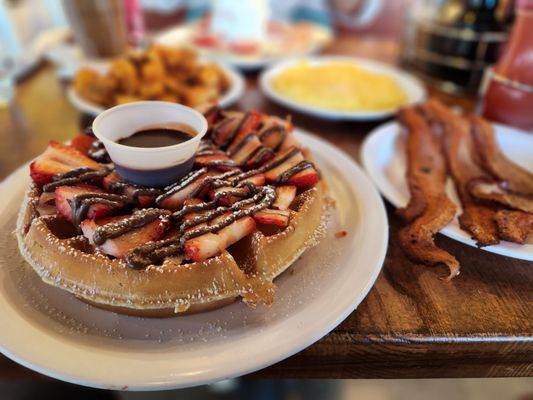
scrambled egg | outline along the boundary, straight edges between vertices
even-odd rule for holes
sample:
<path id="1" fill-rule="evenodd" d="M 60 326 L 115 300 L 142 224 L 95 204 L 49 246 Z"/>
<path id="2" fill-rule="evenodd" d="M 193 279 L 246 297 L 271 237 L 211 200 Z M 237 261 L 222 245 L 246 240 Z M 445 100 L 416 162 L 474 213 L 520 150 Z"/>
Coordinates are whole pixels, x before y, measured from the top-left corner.
<path id="1" fill-rule="evenodd" d="M 351 63 L 335 62 L 325 64 L 311 65 L 307 62 L 302 61 L 286 69 L 275 76 L 271 82 L 274 90 L 279 94 L 289 99 L 306 105 L 328 110 L 347 112 L 368 111 L 381 111 L 399 107 L 406 103 L 407 97 L 396 81 L 388 75 L 372 72 Z"/>

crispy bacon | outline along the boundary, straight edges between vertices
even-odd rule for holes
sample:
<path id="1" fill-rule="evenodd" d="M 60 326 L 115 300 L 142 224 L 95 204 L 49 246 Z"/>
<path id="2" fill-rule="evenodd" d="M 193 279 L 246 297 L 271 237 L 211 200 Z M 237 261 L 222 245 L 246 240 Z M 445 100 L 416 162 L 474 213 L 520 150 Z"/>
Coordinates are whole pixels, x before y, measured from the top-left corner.
<path id="1" fill-rule="evenodd" d="M 411 195 L 409 203 L 406 208 L 400 209 L 399 214 L 410 224 L 400 230 L 399 235 L 400 245 L 407 256 L 414 261 L 423 263 L 427 265 L 445 264 L 449 270 L 447 281 L 459 274 L 460 265 L 456 258 L 447 252 L 437 247 L 434 242 L 434 235 L 452 220 L 457 208 L 445 193 L 445 184 L 447 173 L 445 160 L 441 152 L 441 148 L 437 140 L 432 134 L 429 127 L 422 116 L 415 109 L 405 109 L 400 112 L 400 120 L 407 132 L 407 157 L 408 161 L 407 180 Z"/>
<path id="2" fill-rule="evenodd" d="M 521 211 L 507 210 L 502 210 L 497 213 L 496 220 L 500 237 L 504 240 L 522 244 L 525 243 L 528 238 L 533 237 L 533 215 Z"/>
<path id="3" fill-rule="evenodd" d="M 499 243 L 498 230 L 495 218 L 498 207 L 490 204 L 484 204 L 476 201 L 467 189 L 468 182 L 474 179 L 486 176 L 486 173 L 477 166 L 472 157 L 474 153 L 474 144 L 469 131 L 470 127 L 468 122 L 451 111 L 439 102 L 430 99 L 422 108 L 425 115 L 430 118 L 433 123 L 438 125 L 450 173 L 462 204 L 463 211 L 459 218 L 460 227 L 470 233 L 472 237 L 480 247 Z"/>
<path id="4" fill-rule="evenodd" d="M 471 180 L 468 184 L 468 189 L 471 195 L 481 200 L 491 201 L 499 203 L 519 211 L 523 211 L 527 213 L 533 213 L 533 195 L 523 194 L 514 192 L 508 189 L 506 182 L 499 182 L 489 179 L 477 178 Z"/>
<path id="5" fill-rule="evenodd" d="M 472 124 L 472 133 L 476 143 L 476 147 L 482 167 L 499 180 L 506 182 L 510 190 L 520 193 L 529 194 L 533 194 L 533 173 L 528 171 L 514 163 L 503 154 L 498 146 L 491 124 L 479 116 L 471 115 L 469 118 Z"/>

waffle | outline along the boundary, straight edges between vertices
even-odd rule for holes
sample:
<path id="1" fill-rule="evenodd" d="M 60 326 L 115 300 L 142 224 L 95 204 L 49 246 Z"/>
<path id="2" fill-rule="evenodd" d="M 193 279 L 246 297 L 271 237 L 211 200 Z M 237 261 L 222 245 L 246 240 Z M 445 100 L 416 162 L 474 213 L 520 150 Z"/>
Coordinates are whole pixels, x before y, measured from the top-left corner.
<path id="1" fill-rule="evenodd" d="M 72 144 L 85 158 L 75 157 L 77 161 L 96 160 L 98 166 L 75 165 L 69 160 L 66 170 L 46 177 L 46 156 L 37 157 L 30 168 L 33 181 L 27 191 L 19 214 L 16 231 L 21 253 L 44 282 L 69 292 L 81 300 L 101 308 L 124 314 L 151 317 L 166 317 L 184 313 L 203 312 L 229 304 L 238 299 L 253 307 L 259 303 L 270 304 L 275 300 L 275 278 L 281 274 L 307 249 L 318 243 L 326 223 L 328 203 L 326 184 L 315 168 L 309 153 L 292 135 L 290 122 L 256 113 L 221 112 L 213 108 L 206 115 L 210 124 L 210 136 L 199 148 L 194 169 L 187 177 L 165 189 L 140 188 L 122 181 L 107 161 L 99 143 L 93 138 L 73 140 Z M 78 196 L 97 197 L 101 203 L 91 203 L 81 221 L 75 219 L 74 201 L 62 202 L 63 196 L 75 192 Z M 127 220 L 127 233 L 98 241 L 96 231 L 108 233 Z M 140 243 L 135 242 L 151 226 L 164 227 L 163 231 L 153 229 L 159 236 Z M 204 244 L 230 237 L 226 247 L 213 252 Z M 134 220 L 146 222 L 133 229 L 128 223 Z M 119 251 L 124 243 L 131 247 L 123 254 Z M 200 181 L 192 194 L 189 184 Z M 73 208 L 65 213 L 64 204 L 69 204 Z"/>

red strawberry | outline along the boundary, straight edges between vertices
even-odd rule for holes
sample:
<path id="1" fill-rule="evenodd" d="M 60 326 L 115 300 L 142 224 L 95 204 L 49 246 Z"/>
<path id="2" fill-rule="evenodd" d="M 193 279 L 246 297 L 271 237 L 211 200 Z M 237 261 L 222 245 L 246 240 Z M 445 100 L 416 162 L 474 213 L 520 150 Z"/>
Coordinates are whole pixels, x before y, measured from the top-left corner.
<path id="1" fill-rule="evenodd" d="M 98 246 L 100 250 L 109 255 L 119 258 L 123 258 L 129 251 L 150 241 L 156 241 L 163 237 L 165 233 L 170 226 L 170 219 L 167 217 L 161 217 L 139 228 L 130 231 L 118 237 L 106 240 L 104 243 Z M 92 243 L 95 230 L 100 226 L 108 223 L 117 222 L 128 217 L 128 216 L 117 217 L 97 220 L 93 219 L 86 219 L 80 225 L 83 233 Z"/>
<path id="2" fill-rule="evenodd" d="M 269 161 L 275 157 L 274 152 L 269 148 L 265 146 L 261 145 L 258 149 L 255 150 L 245 162 L 244 166 L 247 168 L 255 168 Z"/>
<path id="3" fill-rule="evenodd" d="M 280 210 L 287 210 L 294 199 L 296 195 L 296 186 L 288 185 L 284 186 L 280 186 L 275 188 L 277 197 L 273 204 L 273 208 Z"/>
<path id="4" fill-rule="evenodd" d="M 91 146 L 96 139 L 94 136 L 92 136 L 84 134 L 78 134 L 71 140 L 70 145 L 85 155 L 88 155 Z"/>
<path id="5" fill-rule="evenodd" d="M 249 40 L 240 40 L 229 43 L 229 50 L 239 55 L 246 55 L 248 56 L 257 53 L 259 49 L 259 44 L 257 41 Z"/>
<path id="6" fill-rule="evenodd" d="M 54 175 L 64 173 L 76 168 L 83 167 L 91 168 L 96 170 L 101 168 L 97 162 L 89 158 L 73 147 L 53 141 L 50 141 L 46 150 L 30 164 L 30 174 L 33 180 L 38 184 L 42 185 L 50 182 Z"/>
<path id="7" fill-rule="evenodd" d="M 268 147 L 275 150 L 280 146 L 285 139 L 288 134 L 287 130 L 284 126 L 280 125 L 276 125 L 270 126 L 266 125 L 259 133 L 259 137 L 263 144 Z"/>
<path id="8" fill-rule="evenodd" d="M 285 138 L 283 142 L 281 143 L 280 150 L 283 151 L 289 148 L 294 147 L 301 149 L 305 148 L 304 147 L 302 143 L 296 138 L 294 134 L 288 134 Z"/>
<path id="9" fill-rule="evenodd" d="M 114 171 L 103 178 L 103 187 L 109 191 L 112 183 L 118 182 L 122 182 L 120 176 Z M 139 195 L 138 198 L 138 204 L 140 208 L 146 208 L 150 206 L 154 203 L 155 199 L 155 195 Z M 124 190 L 123 194 L 127 196 L 132 201 L 134 197 L 135 188 L 129 184 Z"/>
<path id="10" fill-rule="evenodd" d="M 241 139 L 239 143 L 239 147 L 234 146 L 233 149 L 229 149 L 229 153 L 236 162 L 240 164 L 245 162 L 252 154 L 257 148 L 262 147 L 262 145 L 258 137 L 252 132 L 251 132 Z"/>
<path id="11" fill-rule="evenodd" d="M 229 186 L 225 186 L 216 189 L 210 192 L 210 197 L 213 198 L 218 193 L 228 192 L 231 194 L 224 195 L 221 197 L 219 197 L 218 203 L 224 206 L 228 206 L 246 197 L 251 193 L 248 187 L 242 187 L 238 188 Z"/>
<path id="12" fill-rule="evenodd" d="M 205 260 L 218 254 L 231 245 L 255 230 L 256 226 L 254 219 L 250 217 L 243 217 L 234 222 L 230 225 L 222 229 L 216 233 L 208 233 L 186 241 L 185 250 L 187 257 L 193 261 L 198 262 Z"/>
<path id="13" fill-rule="evenodd" d="M 203 112 L 203 114 L 207 121 L 209 125 L 211 125 L 215 123 L 218 119 L 220 115 L 221 111 L 217 104 L 213 106 L 210 106 L 208 109 Z"/>
<path id="14" fill-rule="evenodd" d="M 102 189 L 92 186 L 84 184 L 81 184 L 77 186 L 60 186 L 55 189 L 55 204 L 57 209 L 67 220 L 72 221 L 72 210 L 69 201 L 77 195 L 88 193 L 105 193 Z M 108 205 L 96 203 L 90 206 L 87 215 L 88 218 L 95 218 L 107 216 L 113 213 L 113 211 L 116 209 Z"/>
<path id="15" fill-rule="evenodd" d="M 194 44 L 200 46 L 200 47 L 213 48 L 217 47 L 220 43 L 218 36 L 212 34 L 202 33 L 204 34 L 199 34 L 193 37 L 192 40 Z"/>
<path id="16" fill-rule="evenodd" d="M 202 183 L 205 178 L 209 176 L 206 172 L 197 178 L 192 182 L 180 190 L 173 194 L 169 196 L 164 196 L 160 197 L 156 200 L 158 205 L 162 208 L 170 210 L 180 210 L 185 200 L 191 197 L 198 188 Z"/>
<path id="17" fill-rule="evenodd" d="M 265 178 L 264 174 L 260 173 L 257 174 L 241 180 L 240 183 L 244 183 L 247 182 L 252 183 L 257 186 L 264 186 L 265 182 Z M 231 182 L 235 182 L 234 181 L 231 177 L 227 179 Z"/>
<path id="18" fill-rule="evenodd" d="M 199 167 L 212 167 L 223 171 L 232 169 L 238 166 L 236 162 L 224 154 L 215 154 L 213 155 L 200 155 L 195 158 L 195 165 Z"/>
<path id="19" fill-rule="evenodd" d="M 261 211 L 254 214 L 253 216 L 256 222 L 267 225 L 273 225 L 285 227 L 289 224 L 290 213 L 287 209 L 286 211 L 280 210 L 266 209 Z"/>
<path id="20" fill-rule="evenodd" d="M 304 189 L 309 188 L 315 186 L 319 179 L 319 175 L 315 168 L 311 164 L 305 169 L 296 174 L 290 178 L 287 182 L 289 184 L 295 185 L 299 188 Z"/>
<path id="21" fill-rule="evenodd" d="M 305 160 L 301 152 L 297 151 L 293 148 L 290 148 L 285 151 L 277 155 L 269 164 L 273 163 L 282 158 L 284 158 L 288 155 L 292 153 L 283 163 L 273 168 L 266 171 L 265 174 L 266 179 L 271 182 L 275 182 L 278 176 L 292 167 Z"/>

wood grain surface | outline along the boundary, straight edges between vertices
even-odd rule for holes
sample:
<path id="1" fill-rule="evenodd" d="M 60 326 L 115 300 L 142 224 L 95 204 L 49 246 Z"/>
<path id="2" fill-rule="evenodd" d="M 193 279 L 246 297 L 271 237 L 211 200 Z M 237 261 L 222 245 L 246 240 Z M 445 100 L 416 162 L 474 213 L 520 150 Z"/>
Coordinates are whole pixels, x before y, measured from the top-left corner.
<path id="1" fill-rule="evenodd" d="M 448 284 L 437 277 L 445 271 L 414 264 L 406 259 L 399 248 L 396 237 L 400 224 L 392 207 L 387 205 L 390 224 L 390 241 L 385 264 L 376 284 L 362 304 L 336 329 L 320 341 L 294 356 L 269 368 L 255 373 L 253 377 L 316 378 L 398 378 L 512 376 L 533 376 L 533 263 L 499 256 L 470 247 L 438 235 L 438 244 L 455 255 L 462 264 L 461 275 Z M 45 65 L 19 85 L 15 104 L 10 109 L 0 110 L 0 178 L 4 178 L 20 164 L 40 153 L 49 139 L 66 140 L 79 130 L 80 116 L 66 99 L 63 86 L 57 81 L 52 66 Z M 323 121 L 293 113 L 295 124 L 328 140 L 341 148 L 355 160 L 359 159 L 360 146 L 365 136 L 376 124 Z M 362 40 L 346 37 L 335 42 L 327 52 L 365 56 L 395 64 L 399 48 L 392 42 Z M 290 112 L 267 101 L 258 90 L 255 75 L 248 75 L 246 93 L 237 105 L 239 109 L 256 109 L 282 116 Z M 0 378 L 40 379 L 38 375 L 0 356 Z M 473 102 L 465 98 L 452 98 L 436 93 L 445 102 L 473 109 Z"/>

